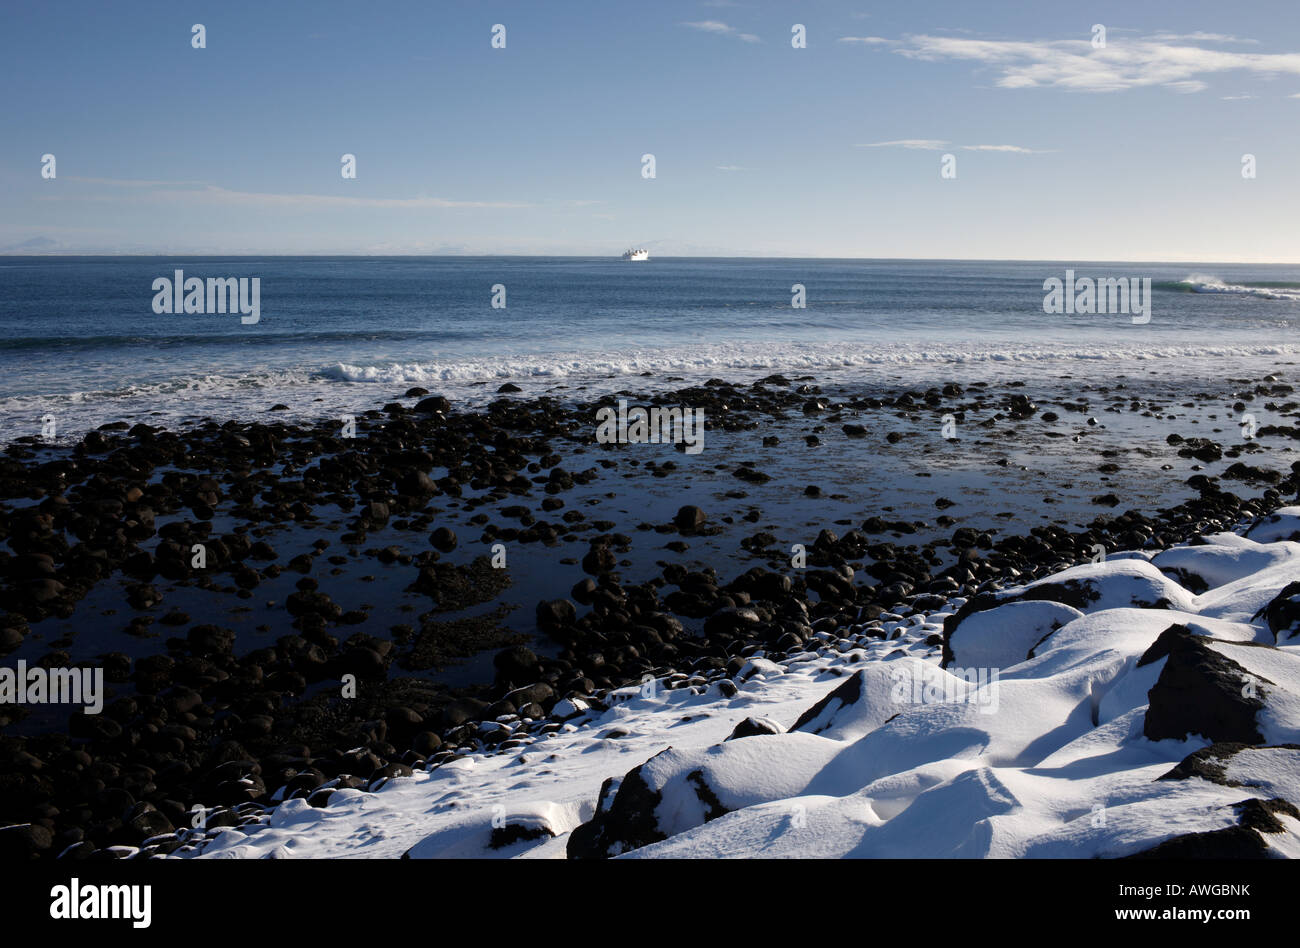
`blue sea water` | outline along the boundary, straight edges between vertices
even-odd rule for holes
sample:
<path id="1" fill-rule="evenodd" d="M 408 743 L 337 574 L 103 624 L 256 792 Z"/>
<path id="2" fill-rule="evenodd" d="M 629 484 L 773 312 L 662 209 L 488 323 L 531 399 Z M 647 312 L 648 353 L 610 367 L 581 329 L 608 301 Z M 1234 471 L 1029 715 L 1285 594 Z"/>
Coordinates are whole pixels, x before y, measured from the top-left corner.
<path id="1" fill-rule="evenodd" d="M 1100 377 L 1136 366 L 1194 377 L 1249 371 L 1300 353 L 1300 267 L 1267 265 L 662 258 L 638 264 L 603 258 L 449 257 L 0 257 L 0 439 L 35 433 L 42 415 L 54 414 L 67 434 L 115 420 L 176 424 L 199 417 L 250 418 L 281 402 L 299 417 L 375 408 L 416 384 L 464 400 L 486 400 L 507 380 L 532 393 L 575 394 L 636 383 L 640 387 L 718 376 L 740 381 L 778 371 L 907 384 L 991 377 Z M 1080 277 L 1150 277 L 1153 289 L 1151 322 L 1136 326 L 1129 316 L 1045 314 L 1043 280 L 1063 277 L 1068 266 Z M 154 314 L 152 282 L 179 269 L 188 277 L 259 278 L 261 319 L 244 326 L 238 315 Z M 793 285 L 805 287 L 806 309 L 791 306 Z M 497 285 L 505 287 L 505 308 L 490 305 Z"/>

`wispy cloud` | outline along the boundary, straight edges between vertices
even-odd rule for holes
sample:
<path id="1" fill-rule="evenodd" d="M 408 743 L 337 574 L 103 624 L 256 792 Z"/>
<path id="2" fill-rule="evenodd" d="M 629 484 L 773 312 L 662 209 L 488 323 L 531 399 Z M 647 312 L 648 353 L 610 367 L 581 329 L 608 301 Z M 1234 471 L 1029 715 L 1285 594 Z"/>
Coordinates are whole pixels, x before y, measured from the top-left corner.
<path id="1" fill-rule="evenodd" d="M 446 208 L 519 208 L 533 205 L 514 202 L 451 200 L 437 197 L 383 198 L 333 195 L 291 194 L 265 193 L 230 190 L 210 185 L 202 193 L 217 203 L 242 204 L 309 209 L 316 208 L 346 208 L 353 207 L 407 209 Z M 178 192 L 182 194 L 196 192 Z"/>
<path id="2" fill-rule="evenodd" d="M 1197 31 L 1192 33 L 1183 34 L 1164 32 L 1154 34 L 1149 38 L 1159 41 L 1181 41 L 1247 44 L 1258 45 L 1260 41 L 1253 39 L 1237 37 L 1230 35 Z"/>
<path id="3" fill-rule="evenodd" d="M 170 187 L 183 187 L 187 186 L 200 187 L 206 186 L 205 182 L 193 181 L 180 181 L 137 179 L 123 179 L 69 175 L 64 180 L 85 184 L 134 189 L 150 189 Z"/>
<path id="4" fill-rule="evenodd" d="M 861 148 L 880 148 L 891 147 L 907 149 L 938 151 L 953 144 L 946 140 L 916 139 L 905 139 L 871 143 L 864 143 L 853 146 Z M 963 150 L 985 152 L 1025 154 L 1043 154 L 1048 152 L 1044 150 L 1033 149 L 1011 144 L 977 144 L 956 146 Z"/>
<path id="5" fill-rule="evenodd" d="M 146 181 L 94 178 L 68 178 L 83 183 L 111 186 L 126 189 L 126 194 L 105 194 L 98 197 L 76 196 L 79 201 L 92 200 L 166 202 L 277 208 L 291 208 L 303 210 L 341 208 L 429 209 L 444 208 L 498 209 L 533 207 L 531 203 L 498 201 L 456 200 L 424 196 L 404 198 L 359 197 L 340 195 L 289 194 L 233 190 L 209 184 L 194 185 L 190 182 Z M 73 199 L 72 195 L 50 195 L 46 199 Z M 572 202 L 577 206 L 587 202 Z"/>
<path id="6" fill-rule="evenodd" d="M 998 152 L 1024 154 L 1041 154 L 1046 152 L 1042 150 L 1031 149 L 1016 145 L 1002 144 L 998 145 L 990 144 L 982 144 L 978 145 L 967 145 L 959 146 L 964 150 L 988 152 Z"/>
<path id="7" fill-rule="evenodd" d="M 850 44 L 873 45 L 898 45 L 900 41 L 876 36 L 845 36 L 837 39 L 837 42 Z"/>
<path id="8" fill-rule="evenodd" d="M 853 147 L 868 148 L 897 147 L 901 148 L 927 150 L 937 150 L 951 143 L 944 140 L 909 139 L 857 144 Z"/>
<path id="9" fill-rule="evenodd" d="M 1245 94 L 1239 95 L 1231 95 L 1221 96 L 1220 98 L 1225 101 L 1248 100 L 1257 98 L 1255 95 Z"/>
<path id="10" fill-rule="evenodd" d="M 720 166 L 715 166 L 717 170 L 729 172 L 752 170 L 743 166 L 731 165 L 718 165 Z"/>
<path id="11" fill-rule="evenodd" d="M 735 27 L 731 26 L 724 22 L 713 20 L 684 22 L 681 25 L 700 31 L 720 35 L 733 37 L 749 43 L 755 43 L 760 42 L 759 37 L 753 34 L 742 32 Z"/>
<path id="12" fill-rule="evenodd" d="M 996 86 L 1007 89 L 1054 88 L 1083 92 L 1114 92 L 1143 87 L 1163 87 L 1182 94 L 1206 90 L 1209 77 L 1237 71 L 1264 78 L 1282 75 L 1300 75 L 1300 53 L 1257 53 L 1208 48 L 1209 43 L 1250 43 L 1245 39 L 1210 33 L 1174 34 L 1166 33 L 1140 38 L 1112 40 L 1104 48 L 1095 48 L 1088 39 L 1023 41 L 976 39 L 949 36 L 907 35 L 892 51 L 907 58 L 924 61 L 968 61 L 997 71 Z"/>

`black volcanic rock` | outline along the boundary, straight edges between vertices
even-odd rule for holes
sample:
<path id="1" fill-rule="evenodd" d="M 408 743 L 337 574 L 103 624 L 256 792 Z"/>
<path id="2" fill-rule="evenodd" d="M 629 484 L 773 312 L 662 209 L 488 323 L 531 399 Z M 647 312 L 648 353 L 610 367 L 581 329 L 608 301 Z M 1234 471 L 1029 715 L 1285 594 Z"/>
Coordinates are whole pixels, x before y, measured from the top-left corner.
<path id="1" fill-rule="evenodd" d="M 758 718 L 750 716 L 744 719 L 735 727 L 725 741 L 729 741 L 753 736 L 784 733 L 779 724 L 767 718 Z"/>
<path id="2" fill-rule="evenodd" d="M 613 778 L 607 779 L 601 787 L 595 815 L 590 821 L 579 826 L 571 832 L 566 847 L 567 856 L 572 859 L 602 859 L 668 838 L 658 826 L 655 811 L 663 797 L 660 792 L 652 790 L 641 776 L 642 764 L 629 772 L 615 785 Z"/>
<path id="3" fill-rule="evenodd" d="M 685 532 L 693 531 L 703 526 L 707 519 L 705 512 L 697 506 L 687 505 L 680 508 L 674 516 L 674 524 L 681 530 Z"/>
<path id="4" fill-rule="evenodd" d="M 455 549 L 458 544 L 457 534 L 447 527 L 438 527 L 431 535 L 429 543 L 441 552 L 445 553 L 450 552 Z"/>
<path id="5" fill-rule="evenodd" d="M 584 571 L 597 576 L 611 571 L 617 566 L 617 560 L 614 554 L 605 543 L 594 542 L 583 558 L 581 564 Z"/>
<path id="6" fill-rule="evenodd" d="M 1263 684 L 1273 685 L 1270 681 L 1250 674 L 1241 666 L 1215 651 L 1204 638 L 1193 634 L 1186 626 L 1175 624 L 1166 629 L 1139 660 L 1137 668 L 1165 658 L 1166 663 L 1156 683 L 1148 692 L 1149 706 L 1144 719 L 1144 736 L 1155 741 L 1166 739 L 1183 740 L 1194 734 L 1215 741 L 1257 745 L 1263 742 L 1255 715 L 1265 706 Z M 1253 682 L 1256 696 L 1245 694 L 1247 682 Z"/>
<path id="7" fill-rule="evenodd" d="M 1198 778 L 1224 786 L 1242 786 L 1240 782 L 1227 778 L 1227 766 L 1239 755 L 1243 755 L 1248 768 L 1251 763 L 1249 757 L 1279 751 L 1288 751 L 1300 765 L 1300 744 L 1256 745 L 1228 742 L 1218 742 L 1208 747 L 1200 749 L 1187 756 L 1171 770 L 1157 779 L 1162 780 L 1180 780 Z"/>
<path id="8" fill-rule="evenodd" d="M 1294 819 L 1300 819 L 1300 810 L 1287 801 L 1276 798 L 1268 800 L 1250 798 L 1231 805 L 1239 820 L 1237 825 L 1217 830 L 1179 835 L 1128 857 L 1134 859 L 1204 859 L 1208 860 L 1269 858 L 1274 855 L 1261 833 L 1284 833 L 1287 827 L 1276 817 L 1280 812 Z"/>
<path id="9" fill-rule="evenodd" d="M 521 644 L 503 649 L 495 655 L 493 660 L 498 680 L 513 682 L 527 681 L 536 676 L 540 667 L 537 655 L 530 649 Z"/>
<path id="10" fill-rule="evenodd" d="M 538 626 L 544 629 L 569 625 L 576 621 L 576 611 L 574 605 L 566 599 L 557 599 L 540 602 L 536 609 L 536 619 Z"/>
<path id="11" fill-rule="evenodd" d="M 1286 638 L 1293 638 L 1300 630 L 1300 582 L 1290 582 L 1265 606 L 1253 618 L 1264 617 L 1276 641 L 1283 637 L 1282 633 L 1286 633 Z"/>
<path id="12" fill-rule="evenodd" d="M 414 411 L 423 414 L 447 413 L 451 410 L 450 402 L 445 397 L 439 396 L 432 396 L 423 399 L 414 406 Z"/>

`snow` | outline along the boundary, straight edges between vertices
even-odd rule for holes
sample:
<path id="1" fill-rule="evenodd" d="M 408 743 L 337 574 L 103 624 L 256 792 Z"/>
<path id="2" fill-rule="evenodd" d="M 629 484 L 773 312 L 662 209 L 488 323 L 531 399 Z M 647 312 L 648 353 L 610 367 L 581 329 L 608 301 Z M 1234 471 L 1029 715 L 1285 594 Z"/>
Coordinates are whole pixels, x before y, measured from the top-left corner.
<path id="1" fill-rule="evenodd" d="M 1194 595 L 1145 559 L 1112 557 L 1105 561 L 1075 566 L 1022 587 L 1022 594 L 1043 593 L 1045 587 L 1065 586 L 1083 589 L 1089 601 L 1080 607 L 1085 613 L 1126 606 L 1151 605 L 1166 602 L 1173 608 L 1188 609 L 1194 600 Z"/>
<path id="2" fill-rule="evenodd" d="M 429 858 L 462 857 L 564 858 L 576 831 L 599 830 L 604 855 L 627 857 L 1117 857 L 1140 852 L 1176 836 L 1238 826 L 1236 804 L 1252 796 L 1300 803 L 1300 745 L 1300 722 L 1300 642 L 1276 645 L 1259 610 L 1300 574 L 1300 506 L 1263 517 L 1241 535 L 1220 534 L 1152 556 L 1118 554 L 997 595 L 1000 603 L 957 622 L 950 644 L 957 659 L 941 669 L 941 649 L 924 641 L 955 608 L 898 624 L 899 639 L 879 640 L 863 628 L 838 630 L 818 647 L 791 657 L 751 656 L 727 698 L 715 681 L 707 686 L 621 689 L 608 707 L 569 699 L 556 705 L 551 720 L 570 722 L 552 733 L 514 734 L 525 746 L 473 754 L 386 784 L 376 792 L 337 790 L 323 808 L 287 799 L 262 823 L 208 831 L 202 858 Z M 1144 736 L 1144 718 L 1168 659 L 1138 663 L 1162 632 L 1180 624 L 1258 683 L 1260 746 L 1214 749 L 1222 776 L 1199 770 L 1179 779 L 1161 779 L 1193 753 L 1211 746 L 1213 734 L 1153 741 Z M 1273 854 L 1300 856 L 1300 822 L 1282 814 L 1283 833 L 1260 834 Z M 746 717 L 773 721 L 780 732 L 725 740 Z M 622 841 L 629 815 L 650 829 L 650 838 Z"/>
<path id="3" fill-rule="evenodd" d="M 1224 769 L 1226 779 L 1245 787 L 1258 789 L 1263 796 L 1276 797 L 1291 794 L 1300 783 L 1300 747 L 1288 748 L 1267 748 L 1245 748 L 1227 760 Z"/>
<path id="4" fill-rule="evenodd" d="M 1013 602 L 970 615 L 961 623 L 959 633 L 953 636 L 952 647 L 959 666 L 1005 668 L 1025 661 L 1030 651 L 1046 636 L 1058 628 L 1084 615 L 1080 610 L 1061 603 L 1042 600 Z"/>
<path id="5" fill-rule="evenodd" d="M 1284 540 L 1300 539 L 1300 506 L 1281 507 L 1262 518 L 1243 532 L 1245 537 L 1261 543 L 1267 543 Z"/>
<path id="6" fill-rule="evenodd" d="M 1300 554 L 1300 543 L 1287 542 L 1263 543 L 1229 534 L 1219 534 L 1205 539 L 1212 541 L 1204 545 L 1177 547 L 1164 551 L 1152 558 L 1151 563 L 1175 579 L 1185 583 L 1178 573 L 1196 576 L 1212 587 L 1222 586 L 1274 566 L 1290 562 L 1293 569 L 1298 565 L 1293 562 Z"/>

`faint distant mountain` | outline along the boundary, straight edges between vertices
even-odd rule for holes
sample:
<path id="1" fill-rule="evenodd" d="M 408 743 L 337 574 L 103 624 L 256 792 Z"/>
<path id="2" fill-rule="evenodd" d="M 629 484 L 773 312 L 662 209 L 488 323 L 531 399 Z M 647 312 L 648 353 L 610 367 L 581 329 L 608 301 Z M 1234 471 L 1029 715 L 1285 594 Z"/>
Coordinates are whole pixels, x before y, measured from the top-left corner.
<path id="1" fill-rule="evenodd" d="M 52 238 L 42 236 L 38 236 L 19 243 L 8 245 L 2 248 L 3 252 L 10 253 L 45 253 L 59 251 L 62 247 L 61 242 Z"/>

